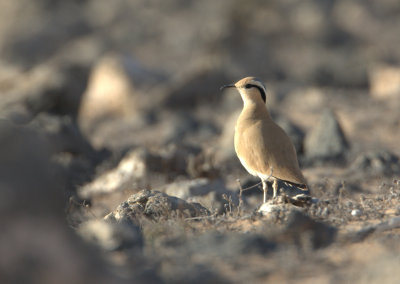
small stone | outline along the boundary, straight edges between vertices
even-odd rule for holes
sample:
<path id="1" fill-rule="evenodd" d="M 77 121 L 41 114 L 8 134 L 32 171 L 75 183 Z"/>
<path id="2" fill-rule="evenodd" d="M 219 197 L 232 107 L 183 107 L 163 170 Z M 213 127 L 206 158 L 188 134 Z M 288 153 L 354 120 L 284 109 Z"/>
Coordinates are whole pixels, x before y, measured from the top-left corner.
<path id="1" fill-rule="evenodd" d="M 272 213 L 278 212 L 282 210 L 282 205 L 273 204 L 266 202 L 267 203 L 263 203 L 258 210 L 258 212 L 262 214 L 264 216 L 268 215 Z"/>
<path id="2" fill-rule="evenodd" d="M 83 198 L 89 198 L 97 194 L 110 193 L 120 190 L 124 190 L 127 185 L 131 186 L 136 183 L 140 186 L 140 182 L 143 182 L 146 176 L 147 171 L 146 154 L 141 148 L 130 153 L 122 159 L 117 167 L 101 175 L 89 183 L 79 188 L 78 193 Z"/>
<path id="3" fill-rule="evenodd" d="M 355 217 L 358 217 L 362 215 L 362 214 L 361 210 L 357 209 L 353 209 L 351 212 L 351 215 Z"/>

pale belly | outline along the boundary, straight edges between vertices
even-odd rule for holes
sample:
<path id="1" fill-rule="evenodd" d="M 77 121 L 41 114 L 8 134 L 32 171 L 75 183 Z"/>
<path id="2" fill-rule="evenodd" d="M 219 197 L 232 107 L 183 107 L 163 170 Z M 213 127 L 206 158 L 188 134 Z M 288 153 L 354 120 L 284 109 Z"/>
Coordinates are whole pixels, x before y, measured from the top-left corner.
<path id="1" fill-rule="evenodd" d="M 266 175 L 256 171 L 249 167 L 246 163 L 244 159 L 239 156 L 238 156 L 240 161 L 242 165 L 251 175 L 256 176 L 263 180 L 272 180 L 276 179 L 272 176 L 273 172 L 270 173 L 270 175 Z"/>

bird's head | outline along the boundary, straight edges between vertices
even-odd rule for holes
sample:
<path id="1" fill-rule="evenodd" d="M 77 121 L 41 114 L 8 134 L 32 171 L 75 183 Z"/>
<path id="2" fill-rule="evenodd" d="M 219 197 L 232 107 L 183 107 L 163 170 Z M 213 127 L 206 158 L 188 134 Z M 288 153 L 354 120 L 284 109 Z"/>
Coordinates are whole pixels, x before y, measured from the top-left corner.
<path id="1" fill-rule="evenodd" d="M 247 102 L 258 103 L 264 103 L 265 105 L 266 99 L 266 88 L 264 84 L 260 80 L 255 77 L 247 77 L 240 80 L 233 84 L 230 84 L 222 86 L 221 89 L 222 90 L 226 88 L 236 88 L 239 92 L 245 104 Z"/>

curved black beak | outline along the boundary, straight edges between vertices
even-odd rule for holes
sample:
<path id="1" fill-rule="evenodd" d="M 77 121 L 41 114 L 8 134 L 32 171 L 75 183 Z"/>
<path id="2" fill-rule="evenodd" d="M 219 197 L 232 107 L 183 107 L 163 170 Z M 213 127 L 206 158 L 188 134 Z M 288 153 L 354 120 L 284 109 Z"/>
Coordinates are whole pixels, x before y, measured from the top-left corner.
<path id="1" fill-rule="evenodd" d="M 224 90 L 226 88 L 235 88 L 236 87 L 235 84 L 229 84 L 225 85 L 221 87 L 220 86 L 220 91 Z"/>

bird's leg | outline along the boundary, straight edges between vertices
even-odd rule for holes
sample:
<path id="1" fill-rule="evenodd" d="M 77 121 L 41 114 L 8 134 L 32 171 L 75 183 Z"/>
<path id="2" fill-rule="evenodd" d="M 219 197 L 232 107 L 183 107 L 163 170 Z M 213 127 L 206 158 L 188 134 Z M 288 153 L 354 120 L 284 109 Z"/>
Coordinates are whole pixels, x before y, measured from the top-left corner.
<path id="1" fill-rule="evenodd" d="M 267 203 L 266 202 L 267 197 L 268 185 L 266 181 L 262 179 L 263 195 L 263 203 Z"/>
<path id="2" fill-rule="evenodd" d="M 276 198 L 277 197 L 278 187 L 278 183 L 277 179 L 274 179 L 272 187 L 273 187 L 273 198 Z"/>

